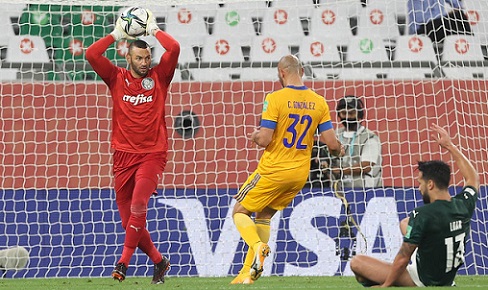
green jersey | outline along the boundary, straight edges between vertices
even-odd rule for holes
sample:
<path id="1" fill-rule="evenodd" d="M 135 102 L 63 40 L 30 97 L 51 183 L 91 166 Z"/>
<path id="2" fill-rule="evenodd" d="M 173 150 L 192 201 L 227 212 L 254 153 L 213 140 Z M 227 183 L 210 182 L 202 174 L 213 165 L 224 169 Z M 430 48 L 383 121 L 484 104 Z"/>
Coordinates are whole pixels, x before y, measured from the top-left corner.
<path id="1" fill-rule="evenodd" d="M 418 275 L 422 283 L 426 286 L 451 286 L 458 269 L 464 263 L 465 241 L 469 234 L 471 218 L 475 209 L 478 192 L 474 187 L 466 187 L 450 201 L 439 200 L 414 209 L 411 213 L 404 241 L 418 246 L 416 257 Z"/>

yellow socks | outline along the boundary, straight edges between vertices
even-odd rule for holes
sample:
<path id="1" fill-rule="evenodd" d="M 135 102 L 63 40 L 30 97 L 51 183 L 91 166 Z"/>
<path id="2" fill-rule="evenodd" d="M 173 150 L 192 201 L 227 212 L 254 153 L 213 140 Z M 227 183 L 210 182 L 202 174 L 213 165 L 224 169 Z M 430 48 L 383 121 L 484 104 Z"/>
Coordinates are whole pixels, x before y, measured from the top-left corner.
<path id="1" fill-rule="evenodd" d="M 253 226 L 247 226 L 254 228 L 259 239 L 250 246 L 249 242 L 244 237 L 241 230 L 237 224 L 236 217 L 238 215 L 243 215 L 249 218 L 252 223 L 252 219 L 246 215 L 242 214 L 236 214 L 234 217 L 234 221 L 241 235 L 248 245 L 249 246 L 248 251 L 245 258 L 243 266 L 240 273 L 245 273 L 249 272 L 255 257 L 255 253 L 252 246 L 256 244 L 260 241 L 266 243 L 269 241 L 270 231 L 270 219 L 257 219 L 253 222 Z M 239 219 L 243 218 L 244 217 L 239 217 Z M 248 229 L 242 231 L 248 231 Z M 254 241 L 256 240 L 251 240 Z"/>
<path id="2" fill-rule="evenodd" d="M 250 248 L 251 246 L 259 242 L 260 240 L 257 230 L 256 224 L 254 222 L 248 215 L 241 213 L 236 213 L 233 217 L 235 225 L 241 236 L 248 246 L 249 244 Z"/>

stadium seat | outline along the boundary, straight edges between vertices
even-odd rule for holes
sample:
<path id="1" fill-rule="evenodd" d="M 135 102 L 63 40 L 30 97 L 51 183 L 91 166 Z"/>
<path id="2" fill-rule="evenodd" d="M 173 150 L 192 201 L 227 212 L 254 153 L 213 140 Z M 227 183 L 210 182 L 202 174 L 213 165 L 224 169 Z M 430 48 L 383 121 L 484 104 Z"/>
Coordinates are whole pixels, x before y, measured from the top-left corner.
<path id="1" fill-rule="evenodd" d="M 233 2 L 225 3 L 223 7 L 221 7 L 229 10 L 230 9 L 241 10 L 245 10 L 250 11 L 251 16 L 258 18 L 262 18 L 264 14 L 264 12 L 268 7 L 266 1 L 261 0 L 259 1 L 235 2 Z"/>
<path id="2" fill-rule="evenodd" d="M 103 7 L 101 6 L 73 6 L 71 10 L 68 12 L 63 13 L 63 21 L 69 23 L 69 29 L 66 34 L 75 37 L 79 37 L 90 36 L 99 38 L 105 36 L 113 30 L 113 25 L 121 12 L 119 8 L 112 6 Z"/>
<path id="3" fill-rule="evenodd" d="M 19 71 L 18 69 L 14 68 L 0 68 L 0 81 L 12 81 L 17 79 L 17 74 Z"/>
<path id="4" fill-rule="evenodd" d="M 12 36 L 9 41 L 6 57 L 6 62 L 17 63 L 49 63 L 50 61 L 46 48 L 44 40 L 39 36 L 34 36 L 23 35 L 19 36 Z"/>
<path id="5" fill-rule="evenodd" d="M 305 18 L 309 18 L 311 17 L 316 6 L 312 0 L 280 0 L 276 1 L 272 1 L 271 3 L 271 7 L 277 9 L 287 9 L 285 10 L 293 9 L 297 11 L 298 11 L 299 16 Z"/>
<path id="6" fill-rule="evenodd" d="M 345 15 L 345 17 L 350 18 L 357 18 L 360 10 L 364 7 L 361 0 L 357 1 L 339 0 L 340 1 L 332 0 L 321 0 L 316 6 L 316 8 L 322 9 L 325 5 L 325 7 L 335 6 L 336 8 L 341 10 L 341 15 Z M 368 2 L 373 0 L 367 0 Z"/>
<path id="7" fill-rule="evenodd" d="M 340 46 L 347 46 L 351 37 L 353 36 L 348 17 L 347 7 L 343 5 L 333 4 L 322 4 L 314 10 L 310 23 L 310 35 L 316 37 L 324 37 L 333 38 Z"/>
<path id="8" fill-rule="evenodd" d="M 27 6 L 27 4 L 23 3 L 3 3 L 1 4 L 2 8 L 2 15 L 6 16 L 7 17 L 19 18 L 23 11 Z"/>
<path id="9" fill-rule="evenodd" d="M 211 18 L 215 17 L 216 13 L 220 7 L 220 5 L 216 3 L 201 3 L 199 4 L 187 4 L 183 5 L 188 9 L 195 10 L 199 12 L 199 15 L 203 16 L 205 18 Z"/>
<path id="10" fill-rule="evenodd" d="M 434 76 L 434 72 L 433 68 L 436 67 L 439 61 L 431 40 L 426 35 L 405 35 L 397 37 L 396 46 L 394 50 L 394 62 L 400 62 L 401 66 L 399 67 L 393 67 L 387 70 L 387 77 L 393 79 L 418 79 L 431 78 Z"/>
<path id="11" fill-rule="evenodd" d="M 295 46 L 299 46 L 304 36 L 304 32 L 302 26 L 298 11 L 297 9 L 292 7 L 286 8 L 278 8 L 273 7 L 266 9 L 263 20 L 261 31 L 262 35 L 272 35 L 277 36 L 287 41 L 291 45 Z"/>
<path id="12" fill-rule="evenodd" d="M 194 63 L 197 61 L 196 58 L 194 51 L 192 47 L 184 46 L 186 47 L 181 47 L 180 52 L 179 58 L 178 59 L 178 63 L 183 64 L 190 63 Z M 152 58 L 154 63 L 159 63 L 161 57 L 165 51 L 163 47 L 158 43 L 157 43 L 153 45 L 153 47 Z"/>
<path id="13" fill-rule="evenodd" d="M 312 71 L 312 77 L 320 79 L 327 79 L 334 75 L 338 75 L 342 72 L 341 58 L 338 51 L 338 44 L 332 39 L 324 37 L 320 38 L 312 36 L 306 36 L 303 40 L 299 50 L 299 57 L 302 62 L 310 64 Z M 330 63 L 329 67 L 325 68 L 322 63 Z"/>
<path id="14" fill-rule="evenodd" d="M 244 58 L 241 47 L 239 41 L 237 37 L 221 37 L 212 35 L 208 37 L 203 48 L 202 57 L 202 62 L 243 62 Z"/>
<path id="15" fill-rule="evenodd" d="M 3 31 L 0 35 L 0 46 L 7 46 L 9 43 L 9 39 L 13 36 L 15 35 L 11 21 L 10 17 L 7 15 L 0 14 L 0 27 L 3 27 Z"/>
<path id="16" fill-rule="evenodd" d="M 150 4 L 145 6 L 149 9 L 153 14 L 156 19 L 159 18 L 164 18 L 166 19 L 168 15 L 167 13 L 171 6 L 167 5 L 150 5 Z"/>
<path id="17" fill-rule="evenodd" d="M 280 38 L 272 36 L 261 35 L 254 38 L 253 43 L 251 47 L 250 54 L 250 62 L 276 62 L 280 60 L 284 56 L 290 54 L 290 51 L 286 41 Z"/>
<path id="18" fill-rule="evenodd" d="M 303 39 L 301 44 L 299 48 L 299 57 L 301 61 L 305 63 L 310 62 L 337 62 L 341 61 L 337 46 L 338 46 L 334 39 L 323 37 L 307 36 L 303 38 Z"/>
<path id="19" fill-rule="evenodd" d="M 256 81 L 261 80 L 274 81 L 278 80 L 276 64 L 283 56 L 290 54 L 290 50 L 286 40 L 272 36 L 261 35 L 254 38 L 250 53 L 250 60 L 254 66 L 252 67 L 246 67 L 240 68 L 240 79 L 244 81 Z"/>
<path id="20" fill-rule="evenodd" d="M 56 40 L 63 36 L 62 13 L 59 5 L 31 5 L 28 6 L 28 10 L 24 10 L 19 20 L 19 35 L 27 35 L 40 36 L 44 39 L 46 47 L 51 47 L 56 46 Z"/>
<path id="21" fill-rule="evenodd" d="M 93 36 L 89 36 L 75 37 L 69 36 L 62 38 L 60 47 L 54 49 L 54 57 L 56 62 L 84 62 L 86 61 L 84 53 L 89 46 L 96 40 Z"/>
<path id="22" fill-rule="evenodd" d="M 166 20 L 166 32 L 173 36 L 177 40 L 180 42 L 181 46 L 203 46 L 206 38 L 209 34 L 207 28 L 202 12 L 192 6 L 179 5 L 168 9 L 168 16 Z"/>
<path id="23" fill-rule="evenodd" d="M 379 6 L 377 5 L 385 6 L 390 13 L 394 14 L 397 18 L 401 18 L 405 19 L 407 15 L 407 0 L 368 0 L 366 5 L 374 5 Z M 354 7 L 356 10 L 356 15 L 360 15 L 359 14 L 362 8 L 361 5 L 357 5 Z"/>
<path id="24" fill-rule="evenodd" d="M 443 45 L 442 61 L 483 61 L 484 57 L 482 51 L 479 41 L 475 36 L 455 35 L 450 35 L 445 38 Z"/>
<path id="25" fill-rule="evenodd" d="M 204 63 L 209 63 L 214 65 L 214 66 L 191 68 L 189 70 L 192 80 L 199 81 L 230 81 L 234 79 L 234 75 L 238 74 L 240 69 L 238 68 L 234 68 L 225 64 L 234 62 L 241 63 L 244 61 L 244 57 L 238 39 L 234 37 L 221 38 L 217 36 L 208 36 L 203 49 L 201 61 Z"/>
<path id="26" fill-rule="evenodd" d="M 449 35 L 444 39 L 442 57 L 442 69 L 447 78 L 460 79 L 488 78 L 488 71 L 484 61 L 484 58 L 479 40 L 476 36 L 454 35 Z"/>
<path id="27" fill-rule="evenodd" d="M 371 62 L 382 61 L 388 61 L 388 56 L 383 42 L 381 38 L 377 37 L 367 37 L 355 36 L 350 39 L 348 47 L 346 60 L 349 61 Z"/>
<path id="28" fill-rule="evenodd" d="M 239 35 L 240 45 L 245 46 L 250 46 L 252 40 L 256 35 L 255 27 L 254 26 L 252 10 L 248 9 L 241 9 L 224 7 L 217 10 L 215 18 L 212 35 L 216 35 L 222 37 L 234 36 Z"/>
<path id="29" fill-rule="evenodd" d="M 394 54 L 395 55 L 394 60 L 399 61 L 428 61 L 436 63 L 439 62 L 433 46 L 432 42 L 430 38 L 424 35 L 404 35 L 398 37 L 396 43 Z"/>
<path id="30" fill-rule="evenodd" d="M 375 3 L 373 0 L 373 3 L 368 3 L 368 5 L 361 10 L 358 16 L 358 26 L 357 35 L 361 36 L 374 37 L 380 37 L 384 40 L 389 41 L 394 40 L 400 35 L 399 31 L 399 27 L 394 14 L 392 10 L 391 12 L 388 6 L 381 3 Z"/>
<path id="31" fill-rule="evenodd" d="M 488 45 L 488 2 L 484 0 L 468 0 L 463 2 L 465 5 L 466 11 L 472 30 L 474 34 L 480 41 L 481 45 Z"/>

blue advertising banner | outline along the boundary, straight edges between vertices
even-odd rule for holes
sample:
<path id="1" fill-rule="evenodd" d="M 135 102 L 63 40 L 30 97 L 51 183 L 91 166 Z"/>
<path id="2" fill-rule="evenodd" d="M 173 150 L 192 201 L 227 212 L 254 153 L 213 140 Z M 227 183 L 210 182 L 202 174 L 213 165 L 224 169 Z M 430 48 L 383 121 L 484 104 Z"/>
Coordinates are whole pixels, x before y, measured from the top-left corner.
<path id="1" fill-rule="evenodd" d="M 361 229 L 361 234 L 347 216 L 342 201 L 329 190 L 303 190 L 286 210 L 276 214 L 271 223 L 272 230 L 269 243 L 272 252 L 265 264 L 265 275 L 291 275 L 314 276 L 351 275 L 348 259 L 355 254 L 361 253 L 392 261 L 402 241 L 398 222 L 407 216 L 410 211 L 423 202 L 414 188 L 386 188 L 363 191 L 345 190 L 345 196 L 350 206 L 351 216 Z M 109 276 L 121 253 L 124 237 L 112 190 L 85 189 L 81 190 L 2 190 L 0 218 L 0 249 L 15 246 L 23 246 L 29 251 L 30 259 L 26 269 L 16 272 L 7 272 L 7 277 L 90 277 Z M 149 201 L 147 228 L 158 249 L 170 258 L 171 263 L 170 276 L 227 276 L 237 274 L 242 264 L 246 247 L 234 226 L 231 215 L 236 189 L 160 190 L 159 195 Z M 488 274 L 488 237 L 487 223 L 488 219 L 487 186 L 481 188 L 475 213 L 472 220 L 472 230 L 466 245 L 465 265 L 460 269 L 459 274 Z M 145 276 L 152 275 L 152 262 L 138 249 L 131 262 L 128 275 Z M 451 195 L 461 189 L 451 187 Z"/>

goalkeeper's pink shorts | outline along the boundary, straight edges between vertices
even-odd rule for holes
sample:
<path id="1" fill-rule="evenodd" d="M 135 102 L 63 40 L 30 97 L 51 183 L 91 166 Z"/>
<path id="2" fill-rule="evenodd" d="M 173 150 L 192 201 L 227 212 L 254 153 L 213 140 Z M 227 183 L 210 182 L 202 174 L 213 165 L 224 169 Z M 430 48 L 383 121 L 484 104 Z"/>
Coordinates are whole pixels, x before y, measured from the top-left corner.
<path id="1" fill-rule="evenodd" d="M 115 190 L 117 194 L 131 195 L 137 180 L 144 178 L 148 179 L 154 182 L 156 187 L 159 183 L 167 161 L 167 156 L 166 152 L 146 153 L 131 153 L 120 151 L 115 151 L 113 157 L 113 170 L 115 178 Z M 155 191 L 156 188 L 152 189 Z"/>

